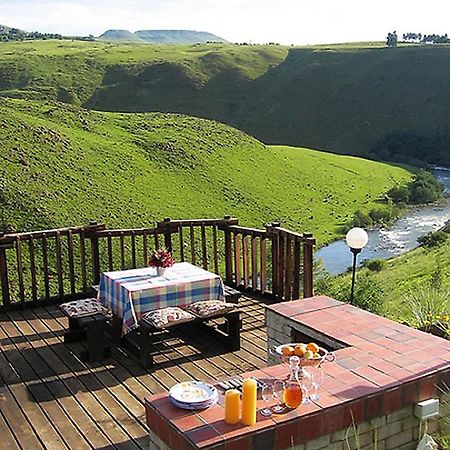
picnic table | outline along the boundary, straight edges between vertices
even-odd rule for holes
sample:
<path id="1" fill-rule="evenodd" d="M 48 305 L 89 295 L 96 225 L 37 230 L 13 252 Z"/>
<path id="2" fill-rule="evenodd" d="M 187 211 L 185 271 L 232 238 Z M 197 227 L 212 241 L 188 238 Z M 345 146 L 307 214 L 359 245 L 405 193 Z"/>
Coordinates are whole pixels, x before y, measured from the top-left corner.
<path id="1" fill-rule="evenodd" d="M 157 275 L 155 266 L 129 270 L 105 272 L 101 274 L 98 297 L 101 303 L 108 307 L 116 317 L 122 319 L 122 337 L 137 328 L 140 318 L 149 311 L 172 306 L 184 307 L 191 303 L 206 300 L 225 300 L 223 282 L 219 275 L 210 272 L 186 262 L 175 264 L 161 276 Z"/>

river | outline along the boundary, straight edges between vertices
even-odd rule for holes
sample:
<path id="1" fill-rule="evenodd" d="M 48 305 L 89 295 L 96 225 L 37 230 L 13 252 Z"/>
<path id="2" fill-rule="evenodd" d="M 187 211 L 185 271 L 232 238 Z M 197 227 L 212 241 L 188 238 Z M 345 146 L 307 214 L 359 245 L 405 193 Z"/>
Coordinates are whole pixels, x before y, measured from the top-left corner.
<path id="1" fill-rule="evenodd" d="M 397 256 L 418 246 L 417 238 L 431 231 L 435 231 L 442 227 L 450 218 L 450 172 L 450 168 L 442 167 L 437 167 L 432 170 L 437 179 L 443 183 L 447 197 L 446 202 L 439 206 L 434 205 L 408 211 L 406 215 L 397 220 L 390 229 L 378 229 L 369 231 L 369 242 L 358 257 L 358 262 L 374 258 L 386 259 Z M 330 274 L 335 275 L 346 271 L 351 266 L 352 255 L 345 240 L 338 240 L 320 249 L 315 252 L 315 260 L 322 260 L 325 268 Z"/>

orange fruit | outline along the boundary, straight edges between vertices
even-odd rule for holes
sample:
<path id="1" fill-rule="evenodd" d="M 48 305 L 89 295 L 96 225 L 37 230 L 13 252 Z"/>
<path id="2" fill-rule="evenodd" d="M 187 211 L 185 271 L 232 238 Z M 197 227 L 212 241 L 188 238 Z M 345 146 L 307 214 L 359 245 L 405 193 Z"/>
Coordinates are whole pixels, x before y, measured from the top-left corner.
<path id="1" fill-rule="evenodd" d="M 299 344 L 294 347 L 294 351 L 295 355 L 301 358 L 302 358 L 307 350 L 305 345 L 303 344 Z"/>
<path id="2" fill-rule="evenodd" d="M 282 352 L 283 355 L 286 356 L 290 356 L 294 355 L 294 351 L 295 351 L 293 347 L 291 346 L 285 346 L 287 347 L 283 347 Z"/>
<path id="3" fill-rule="evenodd" d="M 314 353 L 318 353 L 319 351 L 319 346 L 315 343 L 311 342 L 306 346 L 307 350 L 309 350 Z"/>

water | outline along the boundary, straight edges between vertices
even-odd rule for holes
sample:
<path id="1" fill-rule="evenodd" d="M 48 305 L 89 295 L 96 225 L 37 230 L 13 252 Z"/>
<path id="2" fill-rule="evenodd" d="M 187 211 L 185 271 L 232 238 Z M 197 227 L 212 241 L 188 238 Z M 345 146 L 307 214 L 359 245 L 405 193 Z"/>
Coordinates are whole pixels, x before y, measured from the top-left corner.
<path id="1" fill-rule="evenodd" d="M 380 229 L 369 231 L 369 241 L 367 245 L 358 256 L 358 262 L 374 258 L 386 259 L 397 256 L 418 246 L 417 238 L 429 232 L 436 231 L 450 220 L 450 198 L 441 206 L 430 206 L 410 211 L 404 216 L 395 222 L 390 229 Z M 324 266 L 330 274 L 335 275 L 346 271 L 352 265 L 352 255 L 344 239 L 328 245 L 316 251 L 315 256 L 316 261 L 322 259 Z M 446 193 L 450 196 L 450 168 L 437 167 L 432 171 L 438 179 L 444 184 Z"/>

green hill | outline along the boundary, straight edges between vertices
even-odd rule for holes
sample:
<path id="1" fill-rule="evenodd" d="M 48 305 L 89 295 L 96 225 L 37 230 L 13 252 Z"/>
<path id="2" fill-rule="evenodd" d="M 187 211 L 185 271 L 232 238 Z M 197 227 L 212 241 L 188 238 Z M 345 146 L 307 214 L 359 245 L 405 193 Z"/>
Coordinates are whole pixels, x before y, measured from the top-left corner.
<path id="1" fill-rule="evenodd" d="M 135 35 L 147 42 L 155 44 L 191 44 L 213 42 L 228 42 L 220 37 L 208 32 L 202 32 L 190 30 L 141 30 L 135 32 Z"/>
<path id="2" fill-rule="evenodd" d="M 39 42 L 5 43 L 0 45 L 0 95 L 36 99 L 57 99 L 79 103 L 89 108 L 108 111 L 151 111 L 174 112 L 215 119 L 230 124 L 255 136 L 264 142 L 311 147 L 333 152 L 358 154 L 382 159 L 450 164 L 450 134 L 448 105 L 450 100 L 450 46 L 404 46 L 394 49 L 383 48 L 381 44 L 338 45 L 297 48 L 274 46 L 200 45 L 172 46 L 149 46 L 142 44 L 118 44 L 95 42 Z"/>
<path id="3" fill-rule="evenodd" d="M 278 220 L 298 231 L 313 231 L 320 243 L 335 238 L 357 208 L 369 208 L 378 202 L 379 196 L 395 183 L 408 179 L 410 173 L 400 168 L 352 157 L 334 155 L 306 149 L 266 146 L 246 134 L 219 123 L 185 116 L 159 113 L 140 114 L 107 113 L 93 112 L 69 105 L 6 99 L 0 99 L 0 138 L 2 145 L 0 156 L 1 225 L 20 230 L 83 223 L 93 218 L 113 226 L 141 226 L 160 218 L 217 217 L 229 214 L 239 217 L 244 225 L 262 226 L 265 221 Z"/>
<path id="4" fill-rule="evenodd" d="M 142 39 L 134 33 L 133 33 L 128 30 L 111 29 L 106 31 L 98 37 L 98 39 L 108 41 L 113 41 L 134 42 L 142 42 Z"/>

